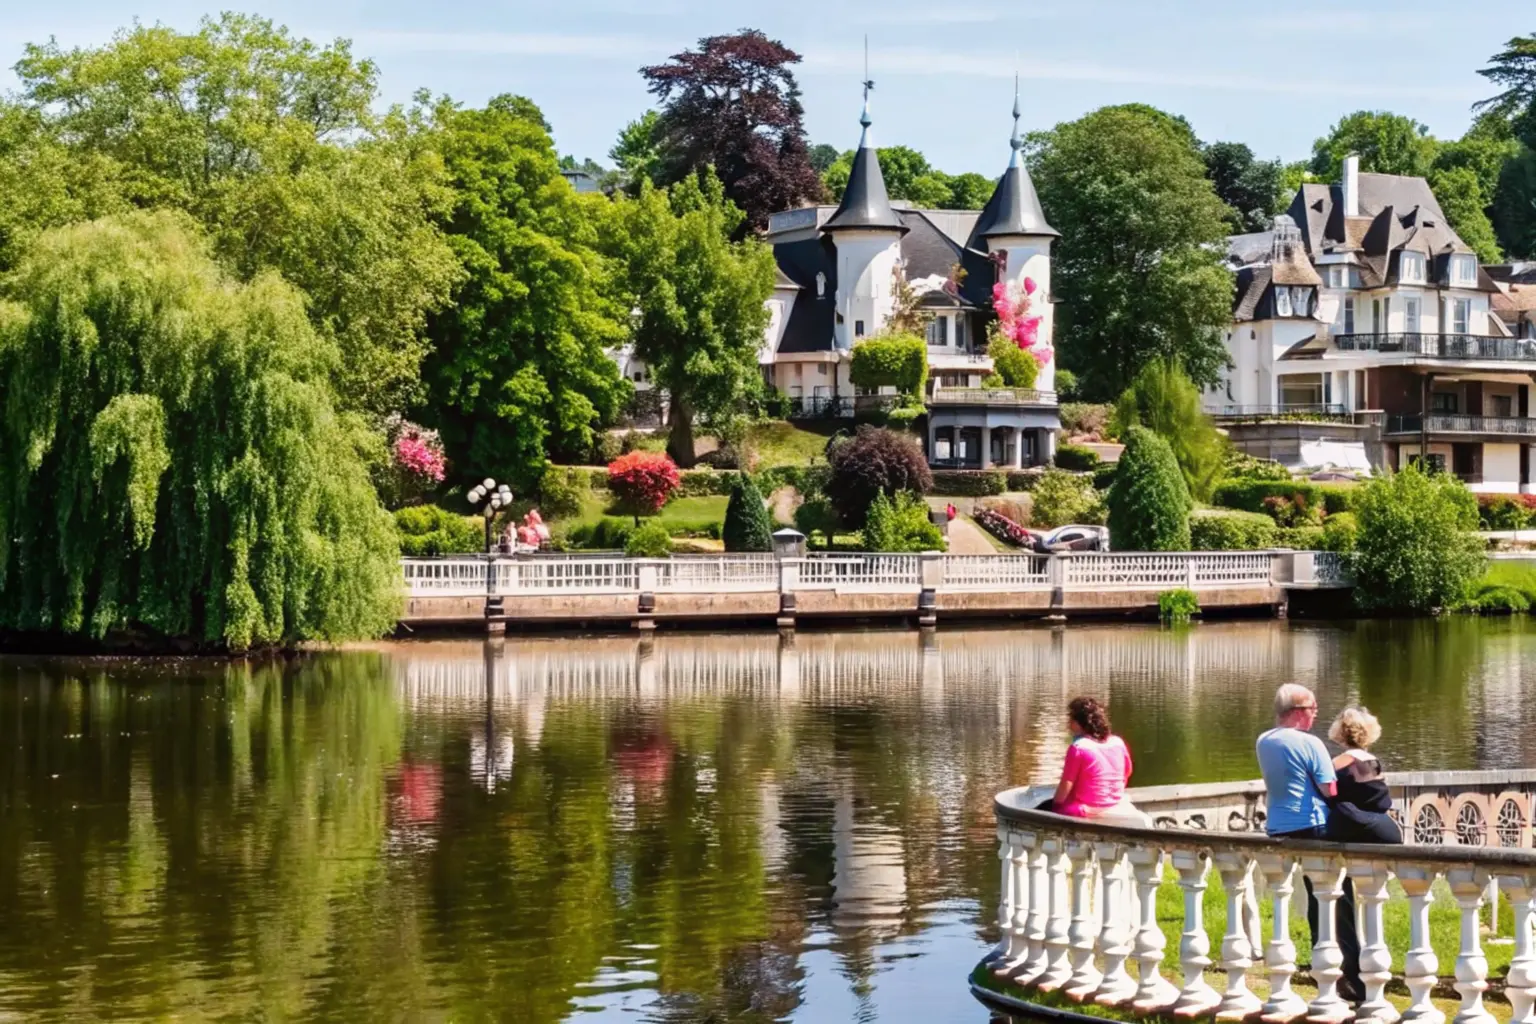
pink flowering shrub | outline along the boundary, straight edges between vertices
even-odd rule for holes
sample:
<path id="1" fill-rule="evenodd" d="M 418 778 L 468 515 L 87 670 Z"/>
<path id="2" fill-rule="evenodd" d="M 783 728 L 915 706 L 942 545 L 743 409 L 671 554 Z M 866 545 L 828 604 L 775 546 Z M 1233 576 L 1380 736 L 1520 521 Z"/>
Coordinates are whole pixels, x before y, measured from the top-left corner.
<path id="1" fill-rule="evenodd" d="M 998 317 L 998 330 L 1001 335 L 1012 340 L 1020 349 L 1033 357 L 1038 365 L 1043 366 L 1051 360 L 1053 352 L 1050 346 L 1040 342 L 1039 333 L 1041 317 L 1029 315 L 1032 307 L 1032 295 L 1039 289 L 1037 284 L 1032 278 L 1024 277 L 1019 295 L 1011 295 L 1005 282 L 999 280 L 994 286 L 992 294 L 994 309 Z"/>
<path id="2" fill-rule="evenodd" d="M 446 472 L 446 463 L 441 444 L 435 432 L 428 431 L 413 424 L 404 424 L 393 444 L 393 455 L 398 466 L 404 471 L 432 484 L 442 483 Z"/>
<path id="3" fill-rule="evenodd" d="M 446 477 L 447 462 L 441 441 L 437 433 L 396 415 L 388 418 L 382 426 L 387 441 L 386 457 L 379 460 L 373 471 L 374 480 L 381 499 L 387 508 L 394 509 L 415 504 L 425 499 Z"/>

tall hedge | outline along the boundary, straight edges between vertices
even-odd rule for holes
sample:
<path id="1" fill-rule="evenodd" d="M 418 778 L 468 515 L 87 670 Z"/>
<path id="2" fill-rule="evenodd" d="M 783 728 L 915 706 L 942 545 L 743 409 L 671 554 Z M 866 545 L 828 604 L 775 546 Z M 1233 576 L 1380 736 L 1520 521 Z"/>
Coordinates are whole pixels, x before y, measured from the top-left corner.
<path id="1" fill-rule="evenodd" d="M 1111 545 L 1116 551 L 1182 551 L 1190 548 L 1189 516 L 1192 503 L 1183 473 L 1171 447 L 1166 440 L 1143 427 L 1130 427 L 1123 436 L 1125 445 L 1108 498 Z"/>
<path id="2" fill-rule="evenodd" d="M 310 324 L 303 296 L 272 273 L 240 285 L 226 278 L 189 222 L 170 213 L 137 213 L 58 229 L 41 236 L 0 288 L 0 628 L 101 636 L 117 630 L 146 631 L 228 649 L 377 635 L 394 626 L 401 596 L 397 536 L 360 460 L 357 427 L 335 413 L 331 377 L 338 353 Z"/>
<path id="3" fill-rule="evenodd" d="M 879 335 L 860 341 L 853 347 L 850 369 L 850 380 L 855 386 L 867 388 L 894 386 L 902 395 L 919 396 L 924 392 L 928 371 L 925 339 L 909 334 Z"/>
<path id="4" fill-rule="evenodd" d="M 722 531 L 725 550 L 729 552 L 766 552 L 772 550 L 772 534 L 771 523 L 761 494 L 749 475 L 741 474 L 738 478 L 727 505 Z"/>
<path id="5" fill-rule="evenodd" d="M 1444 473 L 1427 474 L 1412 466 L 1395 474 L 1371 480 L 1361 490 L 1357 508 L 1356 552 L 1353 561 L 1357 603 L 1366 608 L 1425 612 L 1457 605 L 1484 571 L 1486 564 L 1481 541 L 1476 535 L 1478 517 L 1475 497 L 1458 480 Z"/>

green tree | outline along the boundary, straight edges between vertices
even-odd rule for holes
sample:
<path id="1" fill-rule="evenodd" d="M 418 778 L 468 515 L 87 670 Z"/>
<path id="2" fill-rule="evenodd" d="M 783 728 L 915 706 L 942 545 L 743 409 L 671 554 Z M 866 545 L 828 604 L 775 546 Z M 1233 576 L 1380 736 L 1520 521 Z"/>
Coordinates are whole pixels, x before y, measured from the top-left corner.
<path id="1" fill-rule="evenodd" d="M 453 466 L 466 479 L 492 475 L 526 491 L 540 481 L 550 453 L 571 458 L 589 451 L 596 429 L 614 418 L 631 391 L 604 350 L 624 340 L 623 307 L 614 300 L 614 269 L 599 251 L 599 225 L 610 213 L 606 197 L 576 194 L 560 176 L 554 146 L 533 105 L 515 97 L 497 97 L 484 110 L 440 110 L 440 144 L 457 199 L 447 222 L 449 241 L 465 271 L 449 308 L 434 316 L 429 327 L 434 349 L 425 369 L 434 414 Z"/>
<path id="2" fill-rule="evenodd" d="M 772 526 L 761 494 L 747 473 L 739 473 L 728 502 L 722 528 L 722 536 L 726 552 L 767 552 L 772 550 Z"/>
<path id="3" fill-rule="evenodd" d="M 399 610 L 398 547 L 388 515 L 380 507 L 344 422 L 334 413 L 329 373 L 337 353 L 306 319 L 302 296 L 271 272 L 243 286 L 227 280 L 185 218 L 165 212 L 134 214 L 55 229 L 39 238 L 5 282 L 0 324 L 0 530 L 0 627 L 95 635 L 131 628 L 232 648 L 377 635 L 392 627 Z"/>
<path id="4" fill-rule="evenodd" d="M 823 175 L 839 157 L 839 151 L 832 145 L 825 143 L 812 145 L 807 156 L 812 167 L 819 175 Z"/>
<path id="5" fill-rule="evenodd" d="M 609 247 L 624 265 L 623 293 L 627 307 L 636 311 L 630 322 L 635 351 L 670 398 L 669 453 L 684 468 L 694 465 L 694 418 L 717 430 L 742 413 L 745 402 L 762 388 L 757 358 L 768 316 L 765 303 L 772 292 L 775 270 L 771 249 L 754 239 L 731 242 L 743 214 L 726 198 L 719 180 L 706 170 L 663 190 L 642 183 L 638 197 L 616 205 L 609 232 Z"/>
<path id="6" fill-rule="evenodd" d="M 827 457 L 831 472 L 825 491 L 843 523 L 854 529 L 862 528 L 871 502 L 880 494 L 891 495 L 905 491 L 921 494 L 927 493 L 933 486 L 932 476 L 920 446 L 913 436 L 893 430 L 862 425 L 853 437 L 838 440 L 830 446 Z"/>
<path id="7" fill-rule="evenodd" d="M 1489 112 L 1511 123 L 1515 133 L 1529 147 L 1536 148 L 1536 32 L 1526 36 L 1511 38 L 1506 44 L 1505 50 L 1493 56 L 1488 67 L 1477 72 L 1504 90 L 1499 94 L 1474 105 L 1474 110 Z"/>
<path id="8" fill-rule="evenodd" d="M 433 222 L 451 200 L 422 121 L 397 111 L 375 116 L 377 70 L 371 62 L 355 60 L 346 41 L 321 48 L 259 18 L 227 13 L 190 33 L 138 24 L 99 48 L 64 50 L 55 43 L 28 46 L 16 67 L 24 103 L 41 117 L 53 138 L 67 141 L 71 160 L 97 161 L 133 205 L 185 209 L 204 225 L 218 254 L 246 280 L 272 268 L 306 292 L 311 322 L 341 353 L 335 369 L 339 396 L 346 406 L 380 415 L 415 396 L 425 344 L 422 334 L 426 313 L 444 302 L 458 267 Z"/>
<path id="9" fill-rule="evenodd" d="M 623 184 L 626 188 L 637 190 L 641 181 L 648 181 L 656 185 L 660 172 L 661 156 L 658 127 L 660 116 L 655 110 L 648 110 L 637 120 L 629 122 L 621 132 L 609 155 L 617 167 Z"/>
<path id="10" fill-rule="evenodd" d="M 1203 411 L 1201 394 L 1175 362 L 1159 359 L 1148 363 L 1116 403 L 1111 428 L 1115 435 L 1123 437 L 1131 427 L 1140 426 L 1149 429 L 1167 441 L 1173 450 L 1190 493 L 1198 500 L 1208 500 L 1223 471 L 1224 441 L 1211 418 Z"/>
<path id="11" fill-rule="evenodd" d="M 990 198 L 996 185 L 995 181 L 977 172 L 966 172 L 948 177 L 949 193 L 948 201 L 941 208 L 961 210 L 981 210 Z"/>
<path id="12" fill-rule="evenodd" d="M 1092 477 L 1071 472 L 1053 466 L 1045 471 L 1031 492 L 1030 526 L 1052 528 L 1073 524 L 1098 524 L 1104 522 L 1105 510 L 1103 499 L 1093 485 Z"/>
<path id="13" fill-rule="evenodd" d="M 901 490 L 893 495 L 878 493 L 868 507 L 866 521 L 861 533 L 863 550 L 874 552 L 906 552 L 943 551 L 945 546 L 942 531 L 931 520 L 928 507 L 920 496 Z"/>
<path id="14" fill-rule="evenodd" d="M 1536 258 L 1536 150 L 1524 148 L 1516 157 L 1508 162 L 1502 170 L 1493 203 L 1493 218 L 1500 243 L 1510 256 L 1523 259 Z"/>
<path id="15" fill-rule="evenodd" d="M 1425 473 L 1414 465 L 1395 474 L 1375 478 L 1365 485 L 1354 506 L 1358 524 L 1353 565 L 1356 581 L 1355 599 L 1362 607 L 1425 612 L 1458 604 L 1487 565 L 1479 537 L 1476 498 L 1455 478 L 1443 473 Z"/>
<path id="16" fill-rule="evenodd" d="M 1233 278 L 1221 261 L 1227 229 L 1227 208 L 1214 192 L 1192 138 L 1175 119 L 1135 105 L 1103 108 L 1041 136 L 1033 160 L 1034 179 L 1049 220 L 1062 234 L 1055 258 L 1057 333 L 1063 362 L 1079 375 L 1082 392 L 1097 400 L 1119 394 L 1150 359 L 1177 358 L 1198 385 L 1214 383 L 1226 361 L 1219 331 L 1230 322 Z"/>
<path id="17" fill-rule="evenodd" d="M 129 209 L 118 178 L 119 164 L 96 154 L 71 152 L 37 110 L 0 99 L 0 195 L 7 197 L 0 205 L 0 273 L 10 268 L 26 244 L 42 230 Z"/>
<path id="18" fill-rule="evenodd" d="M 903 396 L 916 397 L 923 395 L 928 373 L 926 341 L 922 338 L 911 334 L 886 334 L 861 340 L 853 347 L 850 368 L 850 380 L 855 386 L 872 389 L 887 386 L 895 387 Z"/>
<path id="19" fill-rule="evenodd" d="M 1274 210 L 1289 203 L 1290 195 L 1280 198 L 1282 183 L 1282 167 L 1278 160 L 1258 160 L 1246 144 L 1231 142 L 1215 142 L 1204 147 L 1202 153 L 1207 173 L 1217 194 L 1229 207 L 1229 218 L 1235 232 L 1256 232 L 1268 229 Z"/>
<path id="20" fill-rule="evenodd" d="M 1431 170 L 1429 183 L 1448 222 L 1458 235 L 1477 255 L 1482 263 L 1496 263 L 1502 260 L 1502 252 L 1492 224 L 1486 211 L 1490 197 L 1483 192 L 1477 173 L 1473 168 L 1464 166 Z"/>
<path id="21" fill-rule="evenodd" d="M 1174 453 L 1166 440 L 1144 427 L 1130 427 L 1123 435 L 1125 445 L 1108 498 L 1108 522 L 1112 547 L 1119 551 L 1182 551 L 1190 548 L 1189 514 L 1193 505 Z"/>
<path id="22" fill-rule="evenodd" d="M 1408 117 L 1383 111 L 1358 111 L 1344 117 L 1330 129 L 1329 134 L 1314 141 L 1310 170 L 1320 181 L 1335 182 L 1339 181 L 1344 157 L 1354 154 L 1360 156 L 1360 170 L 1368 172 L 1423 177 L 1427 176 L 1436 158 L 1439 144 L 1428 132 L 1428 127 Z"/>
<path id="23" fill-rule="evenodd" d="M 953 177 L 933 167 L 923 154 L 905 145 L 879 148 L 878 155 L 888 194 L 892 199 L 902 199 L 920 207 L 936 209 L 980 209 L 990 197 L 994 183 L 982 175 L 971 172 Z M 855 153 L 848 149 L 838 156 L 822 173 L 822 179 L 832 200 L 840 200 L 846 188 Z"/>
<path id="24" fill-rule="evenodd" d="M 1276 205 L 1271 212 L 1278 213 L 1286 211 L 1303 184 L 1317 180 L 1315 175 L 1310 172 L 1307 161 L 1296 161 L 1282 165 Z"/>

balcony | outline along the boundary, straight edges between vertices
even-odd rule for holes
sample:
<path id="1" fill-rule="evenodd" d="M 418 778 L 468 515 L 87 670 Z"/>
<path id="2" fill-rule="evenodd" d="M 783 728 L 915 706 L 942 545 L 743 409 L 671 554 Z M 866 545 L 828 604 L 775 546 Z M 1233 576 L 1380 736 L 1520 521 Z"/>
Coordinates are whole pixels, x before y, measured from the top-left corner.
<path id="1" fill-rule="evenodd" d="M 1057 406 L 1057 392 L 1032 389 L 1010 388 L 977 388 L 937 387 L 928 402 L 929 407 L 958 406 L 1012 407 L 1027 406 Z"/>
<path id="2" fill-rule="evenodd" d="M 1219 407 L 1211 415 L 1223 422 L 1254 423 L 1284 421 L 1319 422 L 1352 422 L 1352 416 L 1343 404 L 1307 403 L 1292 403 L 1277 405 L 1227 405 Z"/>
<path id="3" fill-rule="evenodd" d="M 1333 339 L 1339 351 L 1411 355 L 1442 359 L 1531 362 L 1536 364 L 1536 340 L 1465 334 L 1389 333 L 1334 334 Z"/>
<path id="4" fill-rule="evenodd" d="M 1397 415 L 1389 417 L 1386 434 L 1448 434 L 1493 435 L 1529 438 L 1536 438 L 1536 418 L 1516 417 L 1495 417 L 1440 413 L 1426 415 Z"/>

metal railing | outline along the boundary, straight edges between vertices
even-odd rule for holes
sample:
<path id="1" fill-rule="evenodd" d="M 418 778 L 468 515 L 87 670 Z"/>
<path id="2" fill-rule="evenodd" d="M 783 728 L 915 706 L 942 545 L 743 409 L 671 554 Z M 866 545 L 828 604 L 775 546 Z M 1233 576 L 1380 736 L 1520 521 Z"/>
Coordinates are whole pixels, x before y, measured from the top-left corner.
<path id="1" fill-rule="evenodd" d="M 1487 434 L 1521 436 L 1536 436 L 1536 418 L 1516 417 L 1496 417 L 1441 413 L 1432 413 L 1425 415 L 1395 415 L 1388 418 L 1387 433 L 1392 434 L 1443 433 Z"/>
<path id="2" fill-rule="evenodd" d="M 788 399 L 788 419 L 852 418 L 854 412 L 853 399 L 846 397 L 815 396 L 809 397 L 793 396 Z"/>
<path id="3" fill-rule="evenodd" d="M 1442 335 L 1426 333 L 1354 333 L 1333 335 L 1333 340 L 1340 351 L 1373 352 L 1414 355 L 1446 359 L 1536 362 L 1536 340 L 1459 333 Z"/>
<path id="4" fill-rule="evenodd" d="M 833 554 L 798 560 L 798 589 L 874 589 L 894 592 L 921 587 L 920 556 L 915 554 Z"/>
<path id="5" fill-rule="evenodd" d="M 1231 404 L 1218 407 L 1212 415 L 1223 420 L 1258 422 L 1275 420 L 1334 421 L 1349 422 L 1353 418 L 1342 403 L 1293 403 L 1276 405 L 1245 405 Z"/>
<path id="6" fill-rule="evenodd" d="M 1058 404 L 1057 392 L 1034 389 L 1012 388 L 982 388 L 936 387 L 928 402 L 929 406 L 956 405 L 1010 406 L 1035 405 L 1054 406 Z"/>

